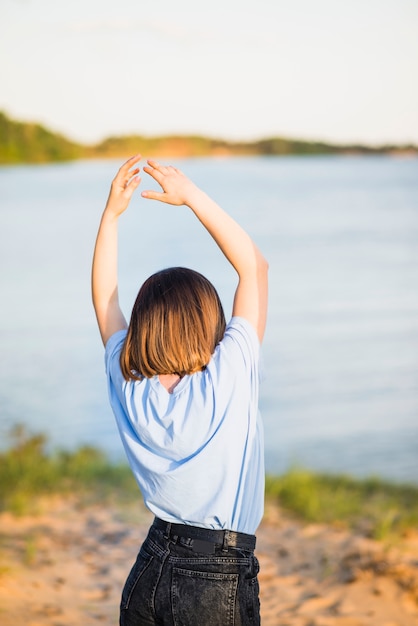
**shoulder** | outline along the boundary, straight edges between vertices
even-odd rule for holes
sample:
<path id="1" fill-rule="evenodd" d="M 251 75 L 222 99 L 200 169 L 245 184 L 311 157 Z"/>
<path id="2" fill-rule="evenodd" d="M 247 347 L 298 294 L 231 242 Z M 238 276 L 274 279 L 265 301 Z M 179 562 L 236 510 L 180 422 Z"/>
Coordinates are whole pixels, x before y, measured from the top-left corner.
<path id="1" fill-rule="evenodd" d="M 245 372 L 248 374 L 258 368 L 260 352 L 260 343 L 255 329 L 245 318 L 234 316 L 227 325 L 224 336 L 216 349 L 209 367 L 213 367 L 220 375 L 234 378 L 243 376 Z"/>
<path id="2" fill-rule="evenodd" d="M 227 326 L 225 332 L 225 334 L 221 342 L 222 346 L 230 347 L 235 346 L 241 350 L 252 354 L 255 359 L 259 356 L 260 348 L 260 343 L 255 329 L 249 321 L 242 317 L 237 316 L 233 316 Z"/>

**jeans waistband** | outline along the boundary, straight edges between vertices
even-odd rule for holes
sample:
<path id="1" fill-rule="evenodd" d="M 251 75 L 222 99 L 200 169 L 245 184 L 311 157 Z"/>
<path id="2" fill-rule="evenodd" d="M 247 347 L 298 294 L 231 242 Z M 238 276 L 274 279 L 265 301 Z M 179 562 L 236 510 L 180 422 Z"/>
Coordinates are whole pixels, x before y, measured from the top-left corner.
<path id="1" fill-rule="evenodd" d="M 155 517 L 153 524 L 154 527 L 165 532 L 166 537 L 171 539 L 178 537 L 191 540 L 202 548 L 204 548 L 203 543 L 207 543 L 213 545 L 218 545 L 226 549 L 230 547 L 254 551 L 256 544 L 256 536 L 229 530 L 215 530 L 188 525 L 170 523 Z"/>

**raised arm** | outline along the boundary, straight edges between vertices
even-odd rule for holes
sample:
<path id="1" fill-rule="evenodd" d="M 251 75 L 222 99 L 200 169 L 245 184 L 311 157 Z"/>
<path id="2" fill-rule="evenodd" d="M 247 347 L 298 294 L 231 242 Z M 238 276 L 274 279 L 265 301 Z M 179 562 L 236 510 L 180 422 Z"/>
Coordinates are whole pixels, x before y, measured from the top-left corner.
<path id="1" fill-rule="evenodd" d="M 122 165 L 112 183 L 111 188 L 104 212 L 101 219 L 95 246 L 92 270 L 92 295 L 94 307 L 102 340 L 105 345 L 110 336 L 117 331 L 127 327 L 127 323 L 119 305 L 117 267 L 118 241 L 118 219 L 128 206 L 133 193 L 140 183 L 139 168 L 134 167 L 140 159 L 140 155 L 136 155 Z"/>
<path id="2" fill-rule="evenodd" d="M 213 238 L 238 274 L 238 284 L 235 294 L 233 308 L 233 315 L 240 316 L 248 320 L 256 330 L 261 343 L 263 337 L 266 323 L 268 287 L 268 263 L 250 237 L 241 226 L 208 196 L 193 183 L 179 170 L 171 166 L 166 167 L 153 160 L 148 160 L 148 166 L 144 167 L 144 171 L 153 177 L 162 186 L 163 192 L 149 191 L 142 192 L 142 197 L 159 200 L 168 204 L 188 206 Z"/>

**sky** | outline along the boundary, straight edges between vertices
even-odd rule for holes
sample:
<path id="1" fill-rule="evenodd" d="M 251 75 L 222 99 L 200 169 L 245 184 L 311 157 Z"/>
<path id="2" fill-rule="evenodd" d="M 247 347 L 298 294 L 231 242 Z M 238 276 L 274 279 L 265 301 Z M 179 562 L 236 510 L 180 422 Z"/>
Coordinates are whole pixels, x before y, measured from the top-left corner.
<path id="1" fill-rule="evenodd" d="M 198 134 L 232 140 L 253 140 L 265 137 L 279 136 L 346 143 L 418 143 L 418 0 L 159 0 L 155 3 L 138 0 L 0 0 L 0 109 L 15 119 L 39 122 L 80 142 L 93 143 L 113 134 Z"/>

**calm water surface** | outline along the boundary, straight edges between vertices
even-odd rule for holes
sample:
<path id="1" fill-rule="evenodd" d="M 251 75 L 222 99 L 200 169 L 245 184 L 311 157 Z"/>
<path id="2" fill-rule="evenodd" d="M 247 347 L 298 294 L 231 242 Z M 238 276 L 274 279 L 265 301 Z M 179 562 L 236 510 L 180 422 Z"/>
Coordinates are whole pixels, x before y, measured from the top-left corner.
<path id="1" fill-rule="evenodd" d="M 244 225 L 270 260 L 271 291 L 269 321 L 263 350 L 265 377 L 262 388 L 261 407 L 265 425 L 267 470 L 279 473 L 294 463 L 317 469 L 348 472 L 360 476 L 376 474 L 395 480 L 418 481 L 418 161 L 368 157 L 312 157 L 177 161 L 178 165 Z M 90 264 L 98 223 L 111 180 L 120 162 L 104 161 L 56 165 L 0 168 L 0 248 L 2 305 L 0 311 L 0 436 L 5 447 L 10 426 L 22 422 L 33 432 L 46 432 L 53 446 L 69 448 L 88 442 L 106 450 L 112 458 L 124 458 L 107 398 L 102 349 L 90 300 Z M 138 194 L 120 223 L 120 287 L 122 304 L 127 316 L 140 283 L 151 273 L 168 265 L 187 265 L 205 273 L 216 285 L 229 315 L 235 283 L 235 274 L 195 218 L 183 207 L 169 207 L 141 199 Z"/>

